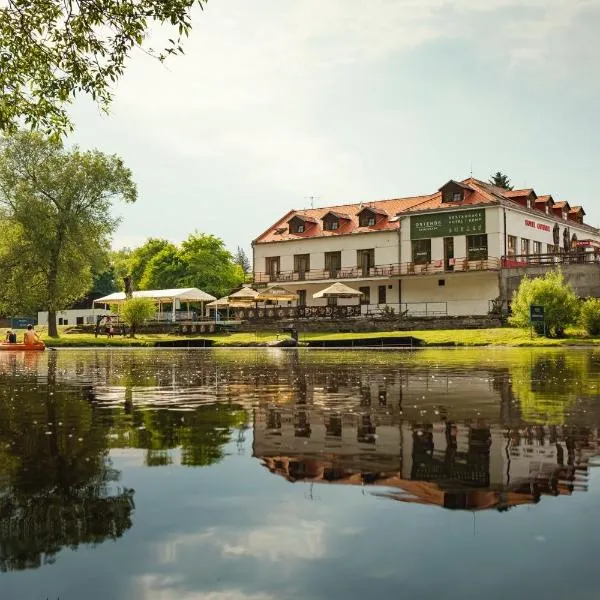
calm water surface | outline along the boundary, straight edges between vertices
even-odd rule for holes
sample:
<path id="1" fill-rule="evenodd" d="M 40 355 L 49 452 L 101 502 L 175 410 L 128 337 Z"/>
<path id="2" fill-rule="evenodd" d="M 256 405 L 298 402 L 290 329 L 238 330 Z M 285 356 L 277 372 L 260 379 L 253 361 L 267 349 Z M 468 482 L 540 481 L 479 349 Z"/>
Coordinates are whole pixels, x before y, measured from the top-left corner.
<path id="1" fill-rule="evenodd" d="M 600 470 L 600 351 L 501 350 L 400 352 L 396 351 L 214 350 L 141 350 L 69 351 L 23 354 L 0 353 L 0 599 L 6 600 L 244 600 L 352 598 L 546 598 L 596 599 L 600 597 Z"/>

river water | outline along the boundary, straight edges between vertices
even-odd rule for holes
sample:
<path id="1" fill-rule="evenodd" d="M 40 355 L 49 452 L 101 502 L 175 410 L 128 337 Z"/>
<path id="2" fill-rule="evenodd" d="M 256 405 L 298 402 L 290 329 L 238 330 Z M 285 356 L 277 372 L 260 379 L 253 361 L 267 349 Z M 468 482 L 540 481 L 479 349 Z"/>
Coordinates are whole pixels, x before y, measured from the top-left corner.
<path id="1" fill-rule="evenodd" d="M 353 351 L 212 349 L 208 350 L 64 350 L 42 353 L 0 353 L 0 599 L 7 600 L 230 600 L 394 598 L 579 599 L 600 598 L 596 569 L 600 556 L 600 438 L 600 350 L 493 350 Z"/>

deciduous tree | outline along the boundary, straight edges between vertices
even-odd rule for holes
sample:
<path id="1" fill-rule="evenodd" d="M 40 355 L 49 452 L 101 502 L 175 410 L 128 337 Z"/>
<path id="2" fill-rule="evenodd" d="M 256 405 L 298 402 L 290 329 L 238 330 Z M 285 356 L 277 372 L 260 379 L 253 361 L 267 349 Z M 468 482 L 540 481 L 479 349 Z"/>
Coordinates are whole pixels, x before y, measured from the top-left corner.
<path id="1" fill-rule="evenodd" d="M 576 322 L 579 316 L 579 302 L 571 286 L 565 282 L 562 273 L 558 271 L 552 271 L 541 277 L 532 279 L 527 277 L 523 278 L 519 287 L 514 294 L 511 305 L 512 315 L 509 320 L 514 325 L 521 327 L 530 327 L 530 305 L 540 305 L 544 307 L 545 325 L 545 332 L 548 337 L 556 336 L 560 337 L 567 326 Z M 544 330 L 543 325 L 539 331 Z"/>
<path id="2" fill-rule="evenodd" d="M 14 132 L 23 121 L 28 125 L 41 128 L 46 133 L 61 133 L 72 127 L 65 109 L 75 96 L 81 93 L 89 95 L 106 111 L 111 101 L 114 84 L 124 73 L 127 60 L 137 46 L 161 60 L 170 55 L 183 53 L 182 40 L 189 35 L 191 28 L 191 13 L 194 6 L 203 7 L 208 0 L 121 0 L 117 1 L 97 0 L 6 0 L 0 3 L 0 124 L 0 130 Z M 175 32 L 162 49 L 156 50 L 147 45 L 150 30 L 156 24 L 164 25 Z"/>
<path id="3" fill-rule="evenodd" d="M 130 336 L 134 338 L 137 328 L 147 320 L 152 318 L 157 310 L 154 302 L 151 298 L 135 297 L 127 300 L 121 305 L 120 317 L 130 328 Z"/>
<path id="4" fill-rule="evenodd" d="M 92 283 L 92 273 L 101 271 L 107 258 L 110 236 L 119 221 L 110 214 L 114 200 L 135 201 L 137 193 L 130 172 L 119 157 L 95 151 L 67 150 L 59 141 L 34 133 L 19 132 L 14 136 L 0 140 L 0 223 L 5 235 L 0 240 L 0 265 L 3 269 L 3 284 L 0 288 L 0 308 L 31 312 L 43 307 L 49 311 L 49 336 L 57 337 L 56 313 L 87 293 Z"/>

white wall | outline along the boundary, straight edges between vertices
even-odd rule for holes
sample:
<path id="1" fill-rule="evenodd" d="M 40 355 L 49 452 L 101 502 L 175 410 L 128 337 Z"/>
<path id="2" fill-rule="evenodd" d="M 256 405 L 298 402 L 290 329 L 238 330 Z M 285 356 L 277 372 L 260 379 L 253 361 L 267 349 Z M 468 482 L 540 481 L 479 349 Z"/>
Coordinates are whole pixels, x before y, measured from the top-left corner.
<path id="1" fill-rule="evenodd" d="M 503 221 L 501 208 L 494 206 L 485 209 L 486 229 L 488 236 L 488 257 L 500 257 L 503 253 Z M 412 246 L 410 221 L 411 217 L 404 217 L 401 221 L 401 262 L 412 262 Z M 436 261 L 443 260 L 444 256 L 443 243 L 443 237 L 431 238 L 431 257 L 432 261 Z M 465 258 L 467 255 L 466 235 L 454 236 L 454 258 Z M 450 212 L 465 212 L 469 209 L 464 209 Z M 481 207 L 475 207 L 478 211 Z"/>
<path id="2" fill-rule="evenodd" d="M 297 240 L 254 245 L 254 273 L 262 273 L 266 272 L 265 257 L 280 256 L 280 271 L 293 271 L 294 266 L 293 257 L 297 254 L 310 254 L 310 269 L 321 270 L 325 268 L 325 252 L 342 251 L 342 268 L 357 267 L 357 250 L 375 248 L 375 265 L 395 264 L 399 262 L 399 239 L 397 230 L 380 232 L 372 232 L 361 234 L 339 235 L 317 238 L 308 238 Z"/>
<path id="3" fill-rule="evenodd" d="M 432 276 L 426 275 L 407 277 L 402 280 L 402 286 L 401 303 L 418 303 L 423 302 L 434 303 L 447 302 L 448 315 L 484 315 L 489 313 L 489 301 L 498 297 L 500 293 L 498 272 L 488 272 L 440 274 Z M 440 286 L 438 281 L 443 279 L 446 285 Z"/>
<path id="4" fill-rule="evenodd" d="M 95 324 L 97 315 L 109 315 L 114 314 L 109 310 L 95 308 L 97 309 L 71 309 L 57 312 L 57 324 L 59 318 L 68 321 L 69 326 L 77 324 L 77 317 L 84 317 L 84 324 Z M 48 326 L 48 311 L 40 311 L 38 314 L 38 326 Z"/>

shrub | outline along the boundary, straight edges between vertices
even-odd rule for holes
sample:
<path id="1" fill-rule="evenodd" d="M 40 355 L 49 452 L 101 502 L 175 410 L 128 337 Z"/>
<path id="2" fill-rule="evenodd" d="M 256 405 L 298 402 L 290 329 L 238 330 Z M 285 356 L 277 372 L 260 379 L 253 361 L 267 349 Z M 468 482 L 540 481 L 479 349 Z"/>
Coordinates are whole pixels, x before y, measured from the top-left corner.
<path id="1" fill-rule="evenodd" d="M 585 301 L 581 307 L 580 316 L 580 324 L 584 327 L 588 334 L 596 336 L 600 334 L 600 299 L 596 298 L 590 298 Z"/>
<path id="2" fill-rule="evenodd" d="M 131 337 L 135 336 L 136 329 L 146 321 L 154 316 L 156 309 L 154 301 L 149 298 L 132 298 L 125 301 L 121 306 L 120 318 L 130 327 Z"/>
<path id="3" fill-rule="evenodd" d="M 548 272 L 544 277 L 531 279 L 527 277 L 523 278 L 519 287 L 514 293 L 511 306 L 513 316 L 508 320 L 511 324 L 520 327 L 530 327 L 530 305 L 540 305 L 544 307 L 546 334 L 549 337 L 555 336 L 559 337 L 563 335 L 565 327 L 578 321 L 579 313 L 579 302 L 571 286 L 564 281 L 564 277 L 560 271 Z M 538 333 L 543 332 L 543 323 L 535 327 Z"/>

